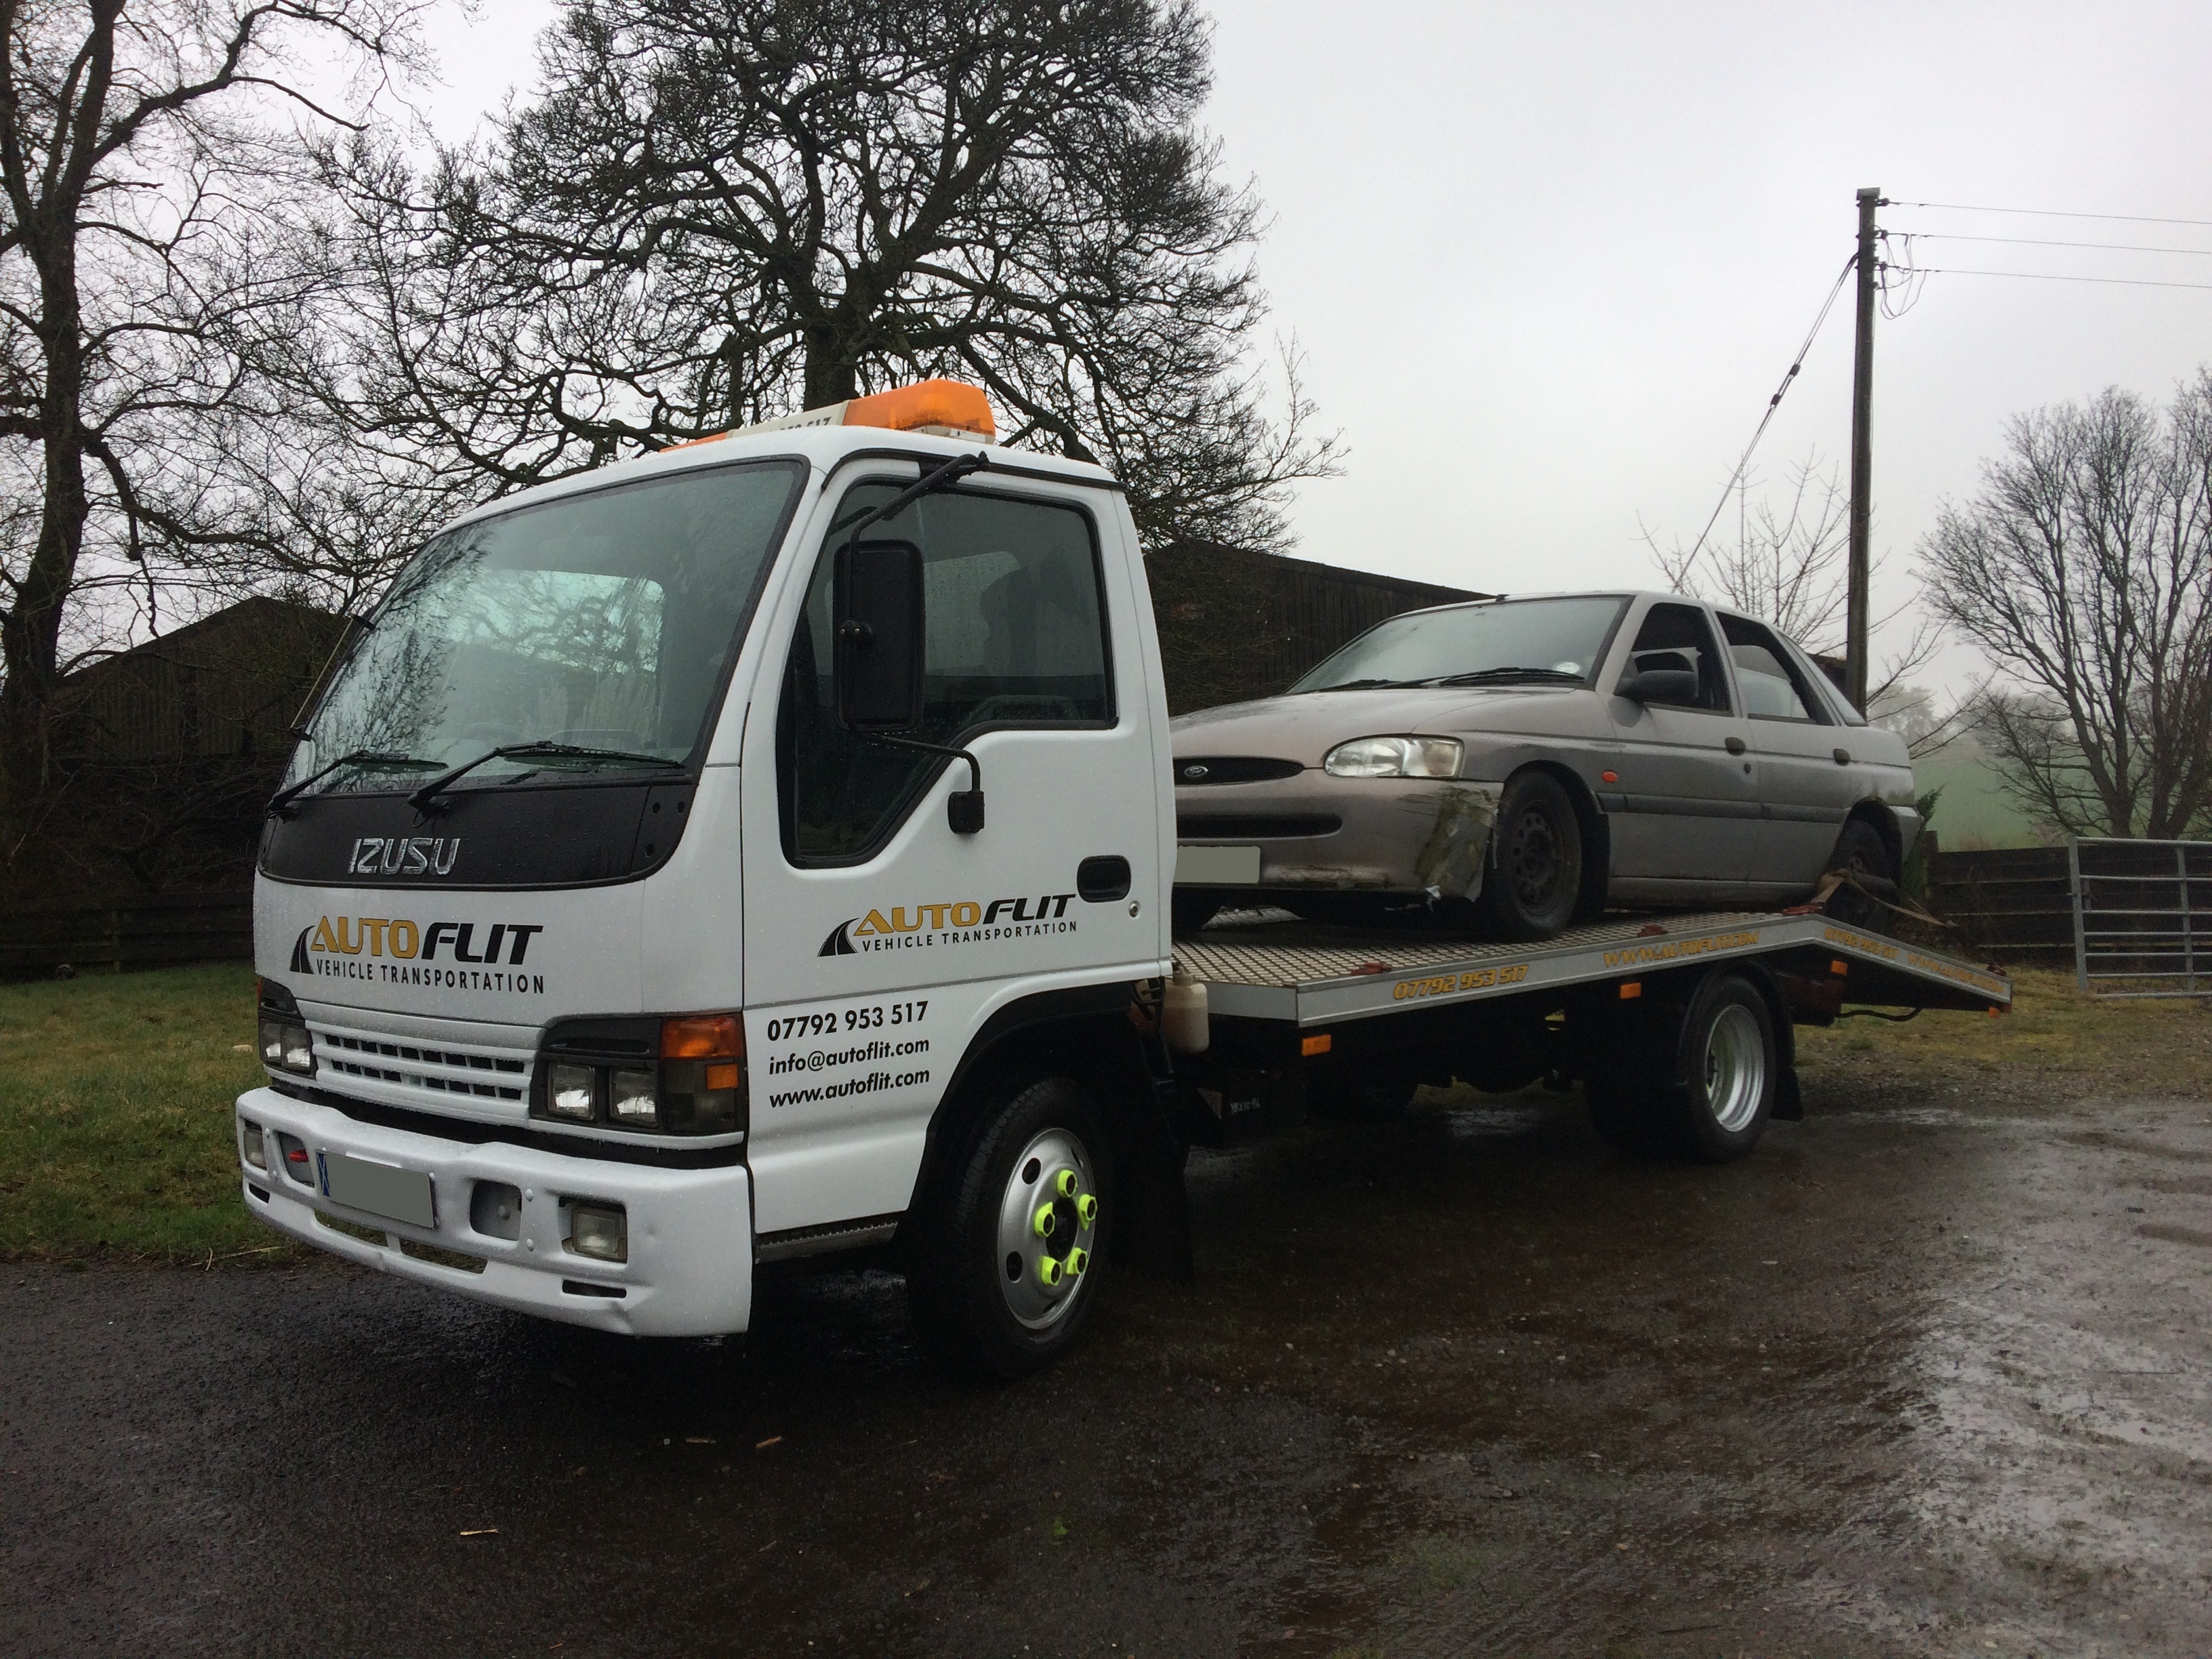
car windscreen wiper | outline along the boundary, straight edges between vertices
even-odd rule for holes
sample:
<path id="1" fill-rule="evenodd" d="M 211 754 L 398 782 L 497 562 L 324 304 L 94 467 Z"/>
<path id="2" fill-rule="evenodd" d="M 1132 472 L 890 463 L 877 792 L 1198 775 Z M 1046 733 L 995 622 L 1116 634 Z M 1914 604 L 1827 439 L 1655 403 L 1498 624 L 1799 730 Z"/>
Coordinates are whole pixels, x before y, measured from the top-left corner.
<path id="1" fill-rule="evenodd" d="M 1429 686 L 1444 686 L 1522 682 L 1534 682 L 1581 684 L 1586 678 L 1583 674 L 1551 668 L 1503 666 L 1431 678 L 1418 684 Z"/>
<path id="2" fill-rule="evenodd" d="M 685 762 L 654 755 L 541 740 L 496 747 L 432 779 L 410 794 L 409 803 L 421 811 L 429 811 L 436 797 L 469 772 L 495 759 L 520 757 L 607 762 L 661 768 L 684 769 Z"/>
<path id="3" fill-rule="evenodd" d="M 1421 681 L 1374 678 L 1357 679 L 1316 688 L 1315 690 L 1323 692 L 1365 689 L 1404 689 L 1431 683 Z"/>
<path id="4" fill-rule="evenodd" d="M 358 750 L 343 755 L 305 779 L 283 789 L 271 798 L 265 810 L 269 814 L 283 815 L 291 802 L 315 784 L 343 768 L 374 766 L 428 769 L 438 766 L 437 762 L 388 751 Z"/>

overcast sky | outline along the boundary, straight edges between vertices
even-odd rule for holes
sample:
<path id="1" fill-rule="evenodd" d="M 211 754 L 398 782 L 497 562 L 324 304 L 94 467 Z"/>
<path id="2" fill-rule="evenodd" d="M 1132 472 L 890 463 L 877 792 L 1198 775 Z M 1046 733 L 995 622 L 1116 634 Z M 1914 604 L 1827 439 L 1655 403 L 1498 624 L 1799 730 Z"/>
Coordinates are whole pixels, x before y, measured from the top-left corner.
<path id="1" fill-rule="evenodd" d="M 2212 221 L 2212 8 L 2198 1 L 1985 3 L 1481 5 L 1214 0 L 1216 91 L 1208 115 L 1232 179 L 1252 178 L 1273 217 L 1258 256 L 1279 331 L 1298 337 L 1323 427 L 1343 434 L 1345 476 L 1304 489 L 1293 518 L 1304 557 L 1492 591 L 1657 583 L 1638 524 L 1694 539 L 1855 239 L 1856 186 L 1881 186 L 1889 229 L 2212 249 L 2212 228 L 1907 208 L 1917 201 Z M 1935 275 L 1907 315 L 1878 323 L 1874 467 L 1879 611 L 1911 592 L 1912 547 L 1945 497 L 1969 495 L 2008 414 L 2119 385 L 2160 399 L 2212 357 L 2212 291 Z M 553 13 L 541 0 L 488 0 L 473 22 L 448 13 L 432 27 L 446 78 L 428 111 L 441 134 L 456 137 L 532 71 L 531 40 Z M 1759 451 L 1753 477 L 1774 483 L 1810 451 L 1847 463 L 1851 317 L 1839 302 Z M 1915 255 L 1929 264 L 2212 284 L 2212 258 L 1930 240 Z M 1954 651 L 1934 677 L 1958 685 L 1972 663 Z"/>

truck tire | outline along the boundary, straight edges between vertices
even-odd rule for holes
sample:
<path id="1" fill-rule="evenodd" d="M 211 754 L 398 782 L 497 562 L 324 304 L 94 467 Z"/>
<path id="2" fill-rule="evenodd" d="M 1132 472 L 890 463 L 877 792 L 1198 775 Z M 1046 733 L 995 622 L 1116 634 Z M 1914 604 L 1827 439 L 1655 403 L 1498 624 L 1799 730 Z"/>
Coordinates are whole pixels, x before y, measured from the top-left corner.
<path id="1" fill-rule="evenodd" d="M 1756 1146 L 1773 1114 L 1783 1069 L 1771 1008 L 1757 987 L 1741 974 L 1723 970 L 1709 974 L 1677 1017 L 1644 1015 L 1620 1033 L 1609 1062 L 1585 1082 L 1585 1097 L 1594 1126 L 1607 1142 L 1635 1157 L 1685 1157 L 1713 1164 L 1744 1158 Z"/>
<path id="2" fill-rule="evenodd" d="M 909 1294 L 923 1337 L 939 1358 L 963 1375 L 1010 1381 L 1050 1365 L 1078 1344 L 1098 1292 L 1101 1249 L 1115 1198 L 1110 1139 L 1088 1092 L 1069 1078 L 1049 1077 L 1014 1085 L 977 1116 L 943 1169 L 939 1191 L 928 1195 L 908 1268 Z"/>
<path id="3" fill-rule="evenodd" d="M 1486 931 L 1502 939 L 1534 940 L 1553 937 L 1572 923 L 1580 897 L 1583 866 L 1579 820 L 1564 787 L 1548 773 L 1529 769 L 1513 779 L 1505 790 L 1493 823 L 1484 878 L 1475 907 Z"/>

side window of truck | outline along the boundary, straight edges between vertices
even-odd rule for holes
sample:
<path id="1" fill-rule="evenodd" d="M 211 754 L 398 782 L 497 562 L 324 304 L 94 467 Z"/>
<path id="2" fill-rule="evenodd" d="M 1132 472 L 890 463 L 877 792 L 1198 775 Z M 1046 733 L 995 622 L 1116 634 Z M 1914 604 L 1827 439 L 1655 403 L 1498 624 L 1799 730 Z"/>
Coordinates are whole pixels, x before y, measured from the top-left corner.
<path id="1" fill-rule="evenodd" d="M 867 537 L 911 540 L 923 550 L 925 597 L 925 720 L 911 737 L 953 745 L 993 728 L 1107 727 L 1114 718 L 1098 553 L 1091 519 L 1073 507 L 968 491 L 928 495 L 866 532 Z M 831 627 L 834 563 L 842 532 L 833 529 L 819 557 L 788 656 L 777 717 L 778 789 L 784 851 L 795 865 L 854 863 L 872 855 L 947 762 L 944 757 L 855 738 L 836 719 Z M 846 526 L 897 492 L 899 484 L 863 482 L 847 492 L 833 522 Z"/>

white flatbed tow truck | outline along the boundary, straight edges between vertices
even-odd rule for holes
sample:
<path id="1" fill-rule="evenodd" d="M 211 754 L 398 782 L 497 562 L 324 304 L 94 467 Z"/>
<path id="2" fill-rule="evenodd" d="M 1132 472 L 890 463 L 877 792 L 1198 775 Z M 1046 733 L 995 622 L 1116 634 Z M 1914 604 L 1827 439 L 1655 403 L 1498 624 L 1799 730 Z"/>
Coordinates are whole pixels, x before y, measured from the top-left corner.
<path id="1" fill-rule="evenodd" d="M 1613 917 L 1536 943 L 1470 943 L 1418 925 L 1336 928 L 1241 911 L 1171 936 L 1176 828 L 1164 687 L 1136 530 L 1114 479 L 1096 466 L 999 448 L 981 392 L 934 381 L 544 485 L 467 514 L 423 548 L 331 668 L 263 836 L 254 903 L 263 1085 L 235 1103 L 242 1200 L 270 1225 L 360 1263 L 504 1308 L 635 1335 L 743 1332 L 760 1267 L 794 1258 L 885 1256 L 903 1269 L 924 1332 L 959 1364 L 1007 1376 L 1052 1362 L 1079 1339 L 1105 1262 L 1191 1273 L 1182 1171 L 1191 1145 L 1237 1142 L 1319 1112 L 1391 1112 L 1422 1084 L 1456 1079 L 1492 1091 L 1579 1082 L 1600 1130 L 1623 1147 L 1725 1161 L 1751 1151 L 1771 1120 L 1799 1115 L 1791 1030 L 1860 1006 L 2002 1011 L 2011 999 L 2003 975 L 1810 911 Z"/>

